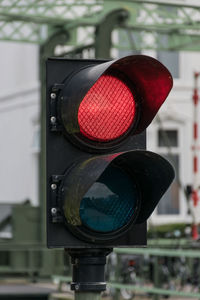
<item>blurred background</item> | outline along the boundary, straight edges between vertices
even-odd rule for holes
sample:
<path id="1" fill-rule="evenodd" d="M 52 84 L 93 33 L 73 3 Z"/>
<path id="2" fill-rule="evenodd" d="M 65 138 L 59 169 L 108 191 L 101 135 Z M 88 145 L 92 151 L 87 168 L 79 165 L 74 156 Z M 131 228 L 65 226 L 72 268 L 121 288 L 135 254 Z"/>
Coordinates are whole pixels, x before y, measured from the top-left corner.
<path id="1" fill-rule="evenodd" d="M 176 171 L 176 179 L 151 217 L 148 224 L 148 249 L 133 249 L 129 251 L 116 249 L 108 259 L 107 272 L 108 289 L 104 297 L 116 299 L 160 299 L 164 297 L 192 299 L 200 299 L 200 268 L 199 231 L 200 211 L 199 190 L 200 186 L 198 165 L 200 146 L 198 138 L 200 70 L 200 3 L 196 0 L 141 1 L 123 0 L 62 0 L 54 1 L 28 0 L 0 0 L 0 68 L 1 72 L 0 89 L 0 218 L 0 299 L 22 299 L 22 294 L 25 299 L 59 299 L 61 293 L 65 300 L 72 296 L 66 290 L 71 275 L 69 259 L 61 250 L 46 250 L 45 215 L 45 176 L 44 163 L 45 159 L 44 108 L 45 80 L 45 59 L 51 56 L 64 56 L 70 58 L 98 58 L 113 59 L 134 54 L 145 54 L 156 58 L 168 67 L 174 79 L 174 87 L 166 103 L 147 130 L 147 148 L 164 156 L 172 163 Z"/>

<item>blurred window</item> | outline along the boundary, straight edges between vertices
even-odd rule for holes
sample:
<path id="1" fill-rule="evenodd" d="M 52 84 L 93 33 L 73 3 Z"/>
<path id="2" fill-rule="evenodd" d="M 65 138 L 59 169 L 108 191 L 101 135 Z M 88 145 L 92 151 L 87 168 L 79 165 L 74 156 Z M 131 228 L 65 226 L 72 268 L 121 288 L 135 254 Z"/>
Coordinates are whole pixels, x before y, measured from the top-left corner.
<path id="1" fill-rule="evenodd" d="M 159 203 L 157 210 L 157 214 L 160 215 L 176 215 L 180 213 L 179 187 L 179 177 L 180 159 L 180 155 L 178 146 L 178 130 L 172 129 L 174 130 L 163 130 L 159 129 L 157 132 L 157 143 L 160 154 L 170 162 L 173 166 L 175 170 L 176 176 L 172 184 Z M 171 150 L 170 152 L 172 146 L 173 148 L 173 153 Z"/>
<path id="2" fill-rule="evenodd" d="M 158 132 L 158 147 L 177 147 L 178 145 L 178 131 L 176 130 L 163 130 L 159 129 Z"/>

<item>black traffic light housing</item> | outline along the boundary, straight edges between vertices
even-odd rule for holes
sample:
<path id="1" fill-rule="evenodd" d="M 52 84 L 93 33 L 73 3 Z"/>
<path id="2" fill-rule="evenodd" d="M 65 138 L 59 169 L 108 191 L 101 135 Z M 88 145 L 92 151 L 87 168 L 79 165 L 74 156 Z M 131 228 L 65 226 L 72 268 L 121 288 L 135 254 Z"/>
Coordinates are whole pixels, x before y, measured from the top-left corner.
<path id="1" fill-rule="evenodd" d="M 170 164 L 163 158 L 156 154 L 145 150 L 146 146 L 145 130 L 166 98 L 172 86 L 172 78 L 167 69 L 160 63 L 154 59 L 146 56 L 138 55 L 123 58 L 115 61 L 91 60 L 79 60 L 60 58 L 52 58 L 47 60 L 47 128 L 46 132 L 47 138 L 47 238 L 49 247 L 62 247 L 70 249 L 79 248 L 107 248 L 119 246 L 139 246 L 146 245 L 146 221 L 169 186 L 174 177 L 174 171 Z M 130 100 L 126 105 L 126 99 Z"/>

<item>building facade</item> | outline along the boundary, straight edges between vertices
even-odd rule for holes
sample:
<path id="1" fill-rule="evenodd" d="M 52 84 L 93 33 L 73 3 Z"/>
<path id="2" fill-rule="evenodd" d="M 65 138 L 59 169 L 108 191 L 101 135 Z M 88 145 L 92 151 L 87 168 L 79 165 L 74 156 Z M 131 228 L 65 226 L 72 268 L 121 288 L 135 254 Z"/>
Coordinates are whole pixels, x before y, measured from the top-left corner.
<path id="1" fill-rule="evenodd" d="M 0 42 L 0 68 L 2 71 L 1 79 L 0 112 L 0 135 L 1 139 L 0 162 L 1 167 L 0 176 L 1 184 L 0 199 L 0 203 L 19 203 L 29 199 L 33 205 L 38 205 L 38 165 L 39 145 L 38 141 L 39 135 L 39 122 L 40 108 L 39 103 L 40 95 L 38 70 L 39 66 L 38 61 L 38 47 L 33 45 L 10 43 L 12 42 Z"/>

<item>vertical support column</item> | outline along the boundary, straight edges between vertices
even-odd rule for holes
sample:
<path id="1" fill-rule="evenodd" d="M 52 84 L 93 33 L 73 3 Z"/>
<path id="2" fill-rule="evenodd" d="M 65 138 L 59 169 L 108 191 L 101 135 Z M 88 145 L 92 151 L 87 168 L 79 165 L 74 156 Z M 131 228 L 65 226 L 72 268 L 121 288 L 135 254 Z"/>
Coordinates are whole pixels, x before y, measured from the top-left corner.
<path id="1" fill-rule="evenodd" d="M 122 261 L 119 254 L 116 253 L 116 259 L 115 272 L 115 276 L 114 280 L 115 278 L 114 282 L 120 282 L 121 278 L 120 278 L 122 267 Z M 120 289 L 116 288 L 118 289 L 115 289 L 115 291 L 114 300 L 120 300 L 121 298 L 121 294 Z"/>
<path id="2" fill-rule="evenodd" d="M 154 258 L 154 264 L 153 275 L 154 283 L 154 287 L 159 288 L 160 286 L 159 270 L 159 258 L 160 257 L 156 256 Z M 160 298 L 161 297 L 157 294 L 154 294 L 153 296 L 153 300 L 159 300 Z"/>
<path id="3" fill-rule="evenodd" d="M 112 32 L 116 26 L 121 24 L 126 20 L 128 16 L 128 12 L 126 10 L 122 9 L 117 9 L 106 15 L 98 25 L 97 24 L 95 35 L 95 58 L 107 59 L 111 58 L 111 54 L 112 38 Z"/>
<path id="4" fill-rule="evenodd" d="M 101 300 L 101 294 L 98 292 L 82 292 L 78 293 L 75 293 L 75 300 Z"/>
<path id="5" fill-rule="evenodd" d="M 199 102 L 198 85 L 198 80 L 200 73 L 195 72 L 194 75 L 194 91 L 193 95 L 194 113 L 193 134 L 193 145 L 192 149 L 193 151 L 193 181 L 192 194 L 193 208 L 192 206 L 193 211 L 193 215 L 192 234 L 192 238 L 195 240 L 199 239 L 198 238 L 198 227 L 197 223 L 198 223 L 197 217 L 196 208 L 197 207 L 199 198 L 198 191 L 199 182 L 198 181 L 199 164 L 198 157 L 198 139 L 199 135 L 198 120 L 198 106 Z"/>

